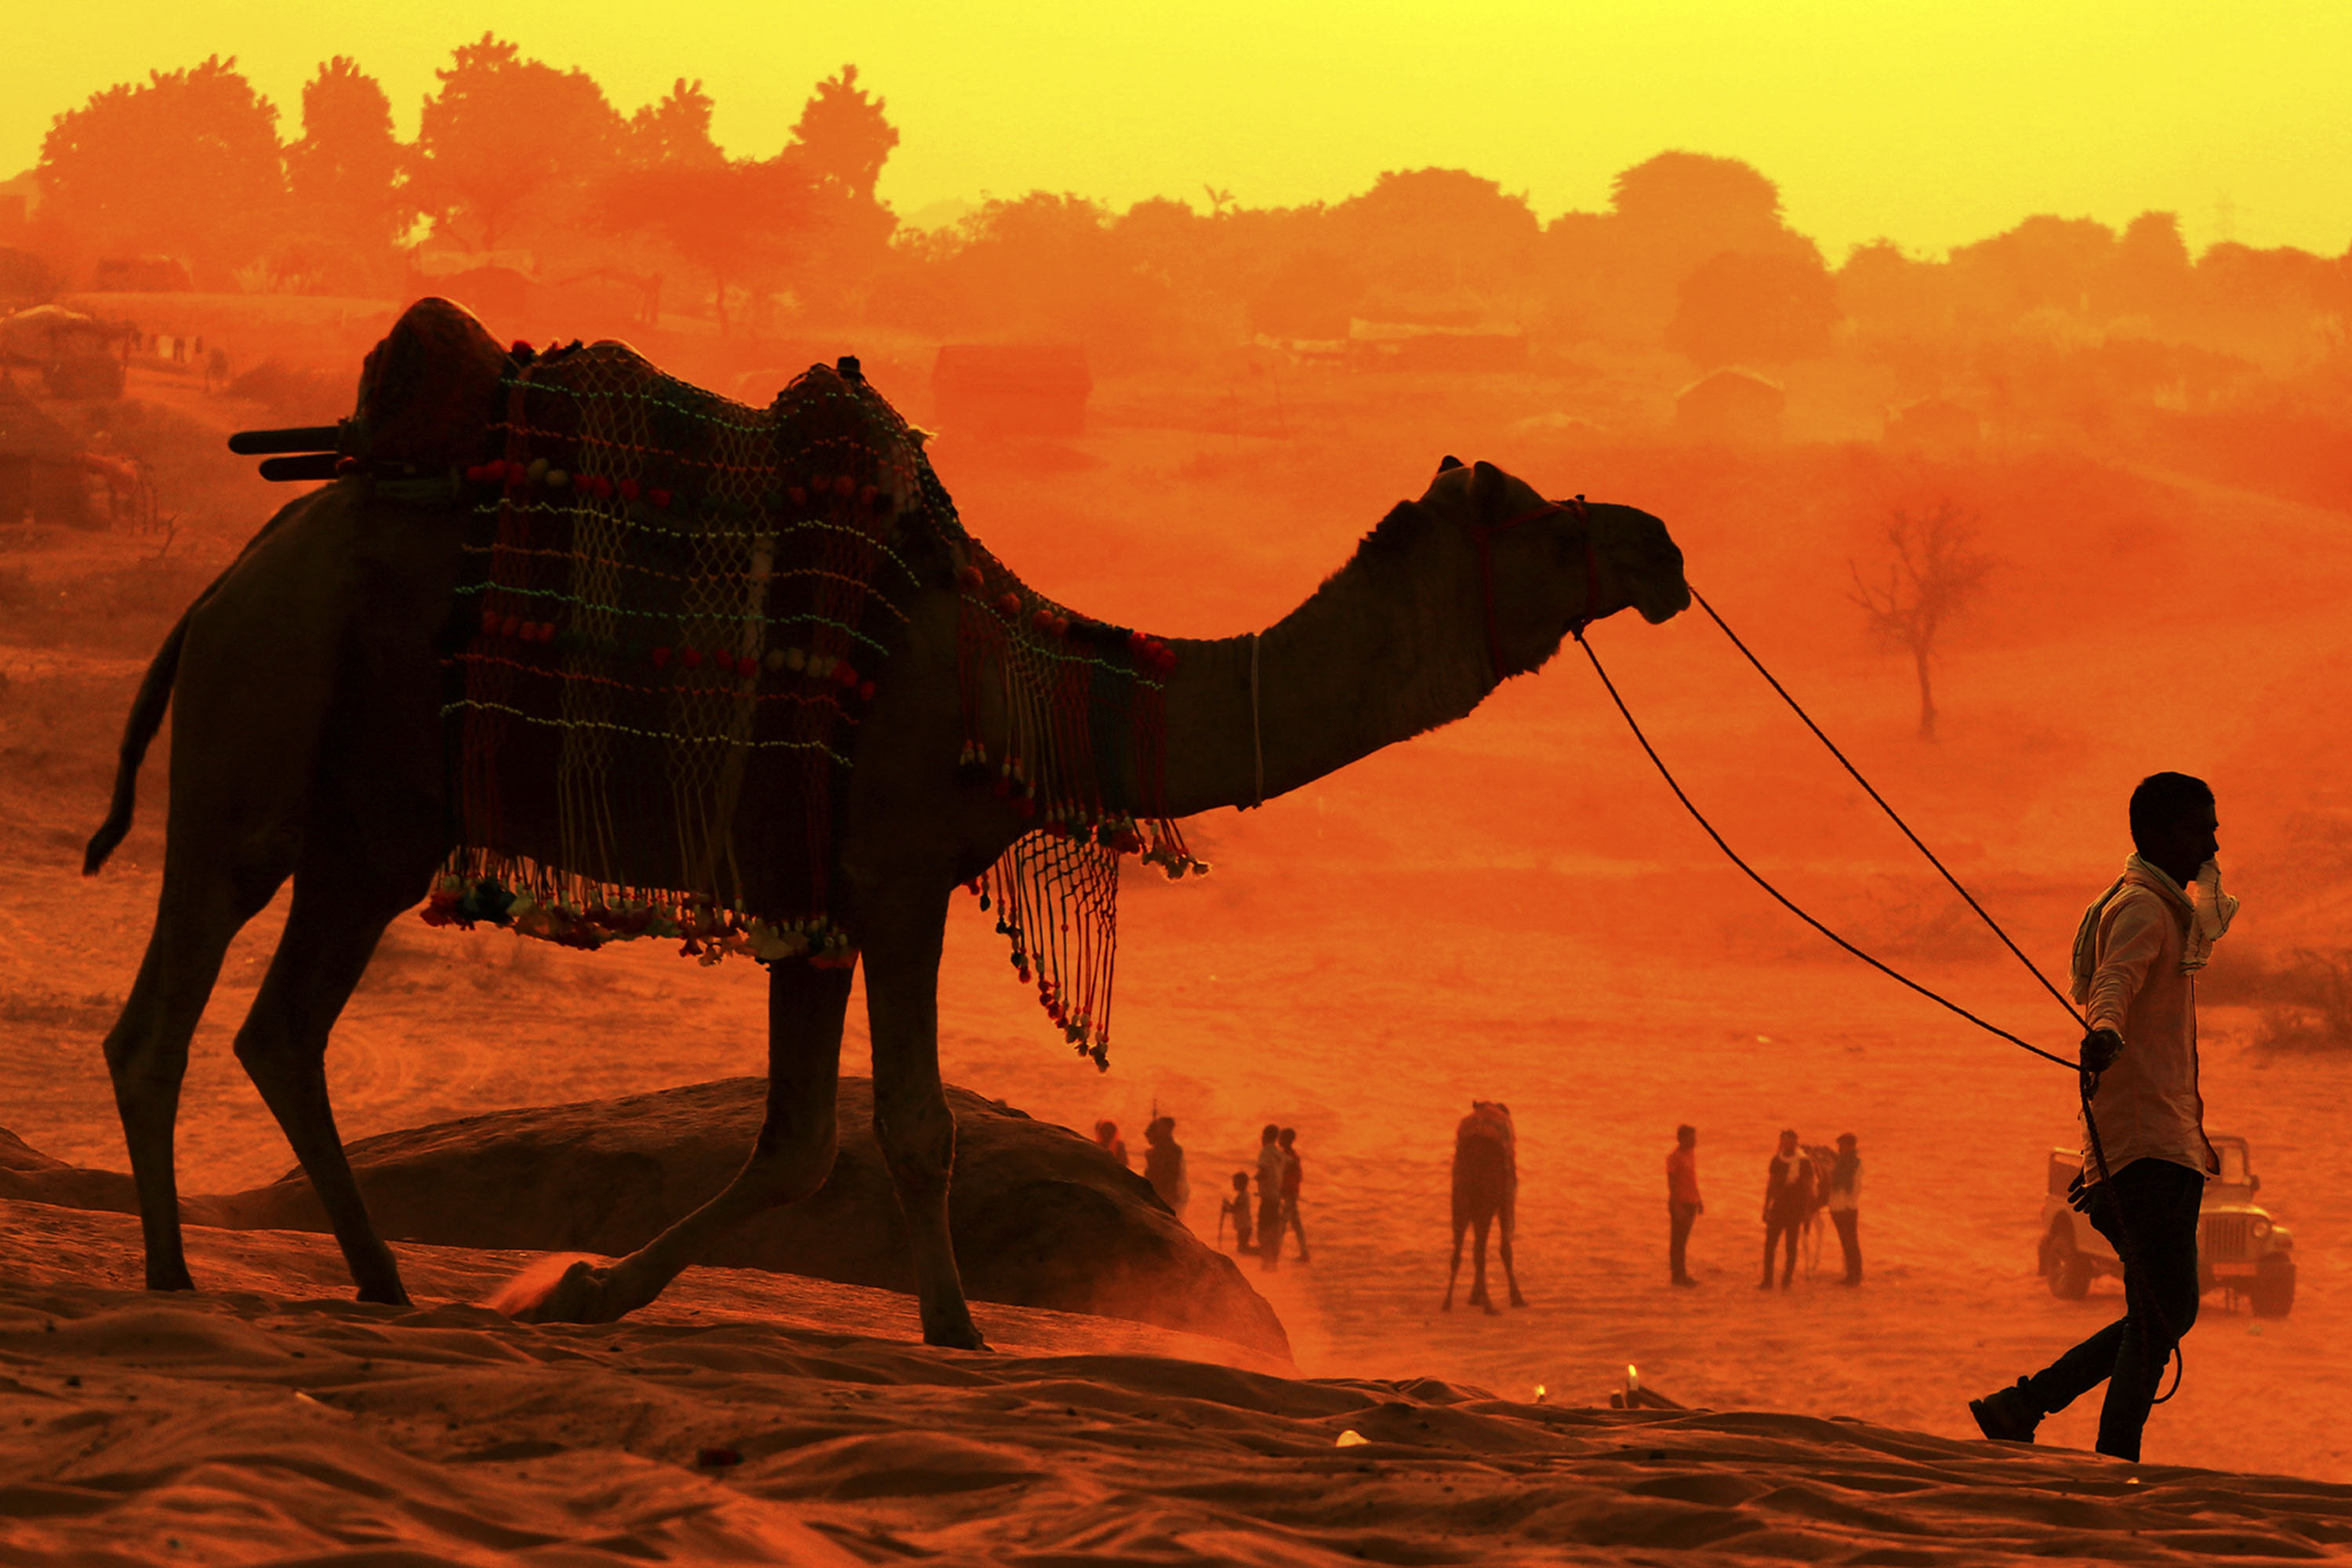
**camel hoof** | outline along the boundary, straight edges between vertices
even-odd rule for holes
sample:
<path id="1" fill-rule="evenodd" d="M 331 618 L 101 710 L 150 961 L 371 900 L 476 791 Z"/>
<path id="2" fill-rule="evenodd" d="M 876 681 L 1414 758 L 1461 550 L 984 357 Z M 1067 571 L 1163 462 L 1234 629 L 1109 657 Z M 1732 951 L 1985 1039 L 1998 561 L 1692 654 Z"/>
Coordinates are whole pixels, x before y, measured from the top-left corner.
<path id="1" fill-rule="evenodd" d="M 1515 1291 L 1511 1294 L 1509 1301 L 1510 1306 L 1515 1309 L 1525 1309 L 1528 1304 L 1527 1300 L 1522 1295 Z"/>
<path id="2" fill-rule="evenodd" d="M 537 1323 L 594 1323 L 614 1321 L 624 1314 L 612 1309 L 606 1298 L 607 1271 L 589 1258 L 575 1254 L 553 1256 L 538 1261 L 501 1287 L 483 1304 L 515 1321 Z"/>
<path id="3" fill-rule="evenodd" d="M 1453 1309 L 1453 1304 L 1450 1297 L 1441 1304 L 1441 1311 L 1450 1313 Z"/>
<path id="4" fill-rule="evenodd" d="M 398 1307 L 408 1307 L 414 1304 L 404 1286 L 396 1281 L 387 1289 L 359 1289 L 355 1291 L 354 1300 L 362 1304 L 379 1304 Z"/>
<path id="5" fill-rule="evenodd" d="M 1489 1300 L 1483 1303 L 1486 1314 L 1490 1316 L 1500 1315 L 1500 1310 Z"/>
<path id="6" fill-rule="evenodd" d="M 937 1329 L 927 1327 L 924 1335 L 925 1343 L 934 1346 L 987 1352 L 992 1349 L 975 1325 L 968 1320 L 959 1326 L 950 1326 Z"/>

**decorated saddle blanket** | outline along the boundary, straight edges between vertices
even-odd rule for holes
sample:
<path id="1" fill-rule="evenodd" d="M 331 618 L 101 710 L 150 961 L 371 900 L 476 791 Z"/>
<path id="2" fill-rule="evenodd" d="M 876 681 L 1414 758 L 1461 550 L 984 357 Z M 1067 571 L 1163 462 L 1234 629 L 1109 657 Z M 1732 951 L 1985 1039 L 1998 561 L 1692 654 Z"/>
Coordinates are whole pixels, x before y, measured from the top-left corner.
<path id="1" fill-rule="evenodd" d="M 1106 1062 L 1119 859 L 1137 854 L 1174 878 L 1207 868 L 1190 856 L 1164 805 L 1164 691 L 1177 656 L 1161 640 L 1076 616 L 1028 588 L 964 530 L 911 429 L 848 361 L 810 369 L 759 410 L 676 381 L 620 342 L 499 355 L 458 308 L 430 300 L 412 309 L 370 362 L 357 426 L 401 434 L 401 458 L 430 466 L 453 452 L 466 500 L 458 607 L 444 646 L 444 717 L 455 845 L 423 913 L 432 924 L 494 923 L 575 947 L 646 935 L 673 939 L 707 964 L 729 954 L 845 966 L 856 959 L 836 896 L 838 822 L 867 708 L 888 682 L 914 596 L 926 588 L 957 593 L 962 754 L 941 762 L 943 787 L 992 793 L 1017 826 L 1013 845 L 970 889 L 1009 942 L 1014 971 L 1078 1052 Z M 465 384 L 493 399 L 485 444 L 474 447 L 457 422 L 418 425 L 446 337 L 467 348 Z"/>
<path id="2" fill-rule="evenodd" d="M 961 531 L 910 430 L 848 362 L 810 369 L 759 410 L 668 378 L 625 344 L 604 342 L 529 357 L 504 376 L 490 458 L 464 470 L 474 489 L 445 704 L 459 843 L 427 910 L 457 922 L 487 918 L 575 946 L 643 934 L 679 937 L 695 952 L 845 962 L 848 949 L 829 900 L 834 816 L 863 713 L 886 674 L 922 563 L 942 582 Z"/>

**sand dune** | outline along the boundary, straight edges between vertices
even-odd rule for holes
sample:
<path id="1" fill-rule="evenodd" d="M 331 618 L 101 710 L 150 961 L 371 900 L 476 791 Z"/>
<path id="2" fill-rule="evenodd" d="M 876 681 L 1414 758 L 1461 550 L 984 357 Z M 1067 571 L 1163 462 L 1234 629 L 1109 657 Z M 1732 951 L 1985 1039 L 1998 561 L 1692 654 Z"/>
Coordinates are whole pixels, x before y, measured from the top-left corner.
<path id="1" fill-rule="evenodd" d="M 194 1230 L 190 1248 L 215 1292 L 169 1300 L 135 1291 L 136 1223 L 126 1217 L 10 1202 L 0 1212 L 0 1559 L 21 1564 L 268 1562 L 412 1568 L 447 1563 L 1018 1562 L 1026 1563 L 1668 1563 L 1696 1556 L 1922 1565 L 2077 1559 L 2153 1563 L 2321 1557 L 2352 1544 L 2352 1488 L 1997 1447 L 1832 1419 L 1748 1412 L 1638 1412 L 1513 1403 L 1445 1382 L 1298 1381 L 1232 1344 L 1104 1320 L 981 1305 L 995 1355 L 932 1351 L 911 1342 L 912 1303 L 884 1292 L 751 1272 L 695 1269 L 658 1306 L 618 1326 L 529 1328 L 462 1302 L 516 1265 L 516 1255 L 404 1246 L 419 1307 L 366 1308 L 342 1300 L 332 1243 L 310 1235 Z M 307 1276 L 334 1294 L 293 1300 L 259 1288 Z"/>
<path id="2" fill-rule="evenodd" d="M 762 1120 L 766 1080 L 741 1077 L 622 1099 L 494 1112 L 363 1138 L 349 1147 L 352 1165 L 379 1230 L 391 1240 L 625 1256 L 710 1198 L 740 1170 Z M 1080 1135 L 952 1085 L 947 1089 L 958 1123 L 957 1173 L 950 1202 L 961 1275 L 973 1299 L 1117 1317 L 1230 1339 L 1287 1363 L 1290 1349 L 1279 1320 L 1224 1255 L 1202 1243 L 1135 1173 Z M 840 1148 L 828 1180 L 805 1201 L 759 1216 L 712 1246 L 707 1261 L 902 1290 L 912 1289 L 911 1242 L 873 1126 L 872 1082 L 853 1075 L 839 1083 Z M 63 1165 L 0 1128 L 0 1196 L 135 1214 L 137 1196 L 128 1175 Z M 184 1218 L 225 1228 L 329 1230 L 308 1180 L 297 1170 L 269 1185 L 225 1195 L 183 1197 Z"/>

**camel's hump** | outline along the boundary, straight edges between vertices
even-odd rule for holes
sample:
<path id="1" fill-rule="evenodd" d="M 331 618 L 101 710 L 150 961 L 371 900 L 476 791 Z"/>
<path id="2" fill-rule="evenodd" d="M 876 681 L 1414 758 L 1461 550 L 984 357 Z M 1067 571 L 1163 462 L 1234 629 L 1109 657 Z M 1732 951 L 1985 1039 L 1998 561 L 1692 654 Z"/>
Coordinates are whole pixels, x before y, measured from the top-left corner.
<path id="1" fill-rule="evenodd" d="M 360 384 L 356 416 L 359 453 L 370 458 L 413 464 L 421 471 L 437 471 L 478 461 L 487 426 L 495 417 L 501 381 L 512 368 L 509 354 L 465 306 L 430 296 L 412 304 L 366 357 Z"/>

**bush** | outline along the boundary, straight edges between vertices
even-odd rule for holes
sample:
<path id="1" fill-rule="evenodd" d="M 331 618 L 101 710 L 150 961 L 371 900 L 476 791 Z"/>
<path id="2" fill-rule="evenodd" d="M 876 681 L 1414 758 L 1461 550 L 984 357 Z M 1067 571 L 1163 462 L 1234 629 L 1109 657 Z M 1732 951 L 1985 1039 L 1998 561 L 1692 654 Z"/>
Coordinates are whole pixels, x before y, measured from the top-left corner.
<path id="1" fill-rule="evenodd" d="M 2261 1004 L 2257 1043 L 2268 1050 L 2324 1051 L 2352 1049 L 2352 949 L 2303 950 L 2293 952 L 2286 963 L 2271 970 L 2259 988 L 2266 999 Z"/>

